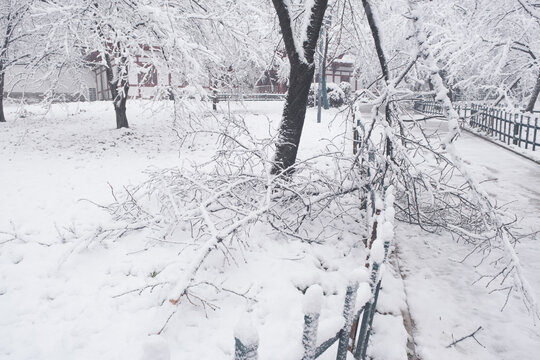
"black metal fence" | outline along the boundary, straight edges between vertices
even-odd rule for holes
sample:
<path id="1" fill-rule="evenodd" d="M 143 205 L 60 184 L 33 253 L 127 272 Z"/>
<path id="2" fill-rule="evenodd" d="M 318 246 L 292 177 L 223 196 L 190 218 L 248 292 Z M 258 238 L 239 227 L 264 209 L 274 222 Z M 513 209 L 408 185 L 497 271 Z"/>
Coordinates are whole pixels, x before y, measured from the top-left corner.
<path id="1" fill-rule="evenodd" d="M 526 113 L 518 111 L 510 111 L 506 109 L 498 107 L 490 107 L 485 105 L 471 104 L 462 104 L 454 106 L 460 117 L 467 121 L 471 127 L 479 129 L 489 136 L 499 140 L 509 145 L 511 144 L 535 151 L 540 144 L 540 124 L 539 117 L 532 113 Z M 434 102 L 417 101 L 413 104 L 415 110 L 430 114 L 442 114 L 442 109 L 441 105 Z"/>
<path id="2" fill-rule="evenodd" d="M 280 101 L 285 99 L 285 94 L 265 93 L 238 94 L 234 94 L 218 93 L 216 97 L 217 101 L 276 101 Z"/>
<path id="3" fill-rule="evenodd" d="M 414 104 L 414 109 L 421 112 L 431 114 L 442 114 L 442 106 L 439 104 L 435 102 L 430 102 L 416 101 Z"/>

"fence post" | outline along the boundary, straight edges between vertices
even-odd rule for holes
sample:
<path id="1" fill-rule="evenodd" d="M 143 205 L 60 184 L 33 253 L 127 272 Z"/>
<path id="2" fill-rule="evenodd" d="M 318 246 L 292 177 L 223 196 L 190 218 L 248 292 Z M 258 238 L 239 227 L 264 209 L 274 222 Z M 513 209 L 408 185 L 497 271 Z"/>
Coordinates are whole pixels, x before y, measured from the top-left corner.
<path id="1" fill-rule="evenodd" d="M 484 131 L 488 131 L 489 129 L 488 122 L 489 124 L 489 108 L 486 106 L 484 109 Z"/>
<path id="2" fill-rule="evenodd" d="M 520 121 L 518 127 L 518 147 L 521 147 L 522 133 L 523 115 L 522 113 L 520 116 Z"/>
<path id="3" fill-rule="evenodd" d="M 235 328 L 235 360 L 257 360 L 258 356 L 258 342 L 259 342 L 257 333 L 251 322 L 249 317 L 246 313 L 240 320 Z"/>
<path id="4" fill-rule="evenodd" d="M 316 344 L 317 339 L 318 323 L 319 321 L 321 304 L 323 296 L 323 289 L 318 285 L 316 284 L 309 287 L 305 293 L 304 302 L 304 327 L 302 341 L 304 349 L 304 354 L 301 360 L 314 360 L 317 347 Z"/>
<path id="5" fill-rule="evenodd" d="M 535 118 L 535 123 L 533 139 L 533 146 L 532 150 L 535 151 L 536 147 L 537 132 L 538 128 L 538 118 Z"/>
<path id="6" fill-rule="evenodd" d="M 506 139 L 507 135 L 506 133 L 507 123 L 507 112 L 505 111 L 503 111 L 502 122 L 502 130 L 501 128 L 502 136 L 502 141 L 506 143 Z"/>
<path id="7" fill-rule="evenodd" d="M 501 140 L 502 124 L 502 118 L 503 110 L 501 109 L 499 109 L 497 114 L 496 123 L 499 126 L 496 126 L 496 135 L 498 135 L 499 140 Z"/>
<path id="8" fill-rule="evenodd" d="M 527 116 L 527 126 L 525 142 L 525 149 L 528 149 L 528 145 L 530 140 L 529 141 L 530 125 L 530 116 Z"/>
<path id="9" fill-rule="evenodd" d="M 519 117 L 519 115 L 517 114 L 514 115 L 514 120 L 513 125 L 514 123 L 513 136 L 513 144 L 516 145 L 518 144 L 518 141 L 517 136 L 519 132 L 519 126 L 517 121 Z"/>
<path id="10" fill-rule="evenodd" d="M 488 123 L 487 121 L 488 129 L 488 134 L 489 136 L 493 136 L 493 122 L 495 109 L 494 108 L 490 108 L 487 115 L 488 115 Z"/>
<path id="11" fill-rule="evenodd" d="M 378 292 L 380 287 L 380 282 L 377 282 L 377 280 L 379 269 L 379 264 L 375 262 L 372 265 L 371 280 L 370 278 L 372 293 L 374 296 L 365 305 L 361 324 L 356 347 L 355 348 L 354 355 L 355 359 L 360 359 L 366 351 L 367 347 L 367 341 L 369 337 L 369 331 L 371 326 L 371 322 L 375 311 L 376 303 L 375 296 L 378 296 Z"/>
<path id="12" fill-rule="evenodd" d="M 349 339 L 353 323 L 354 313 L 357 294 L 359 282 L 352 280 L 347 287 L 345 298 L 343 313 L 345 323 L 340 333 L 337 355 L 336 360 L 346 360 L 349 343 Z"/>

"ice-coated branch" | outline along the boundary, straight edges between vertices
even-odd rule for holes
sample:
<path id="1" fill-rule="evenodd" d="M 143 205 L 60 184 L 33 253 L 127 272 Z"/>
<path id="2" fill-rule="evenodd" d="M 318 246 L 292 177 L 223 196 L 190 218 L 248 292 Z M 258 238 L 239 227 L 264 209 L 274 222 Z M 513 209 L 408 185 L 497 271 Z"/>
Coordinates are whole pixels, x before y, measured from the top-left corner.
<path id="1" fill-rule="evenodd" d="M 269 209 L 271 205 L 273 186 L 269 182 L 263 202 L 257 210 L 253 211 L 246 216 L 233 223 L 220 231 L 216 230 L 215 225 L 210 218 L 205 204 L 201 204 L 200 210 L 206 224 L 210 228 L 211 234 L 210 239 L 205 242 L 193 258 L 187 268 L 183 270 L 183 275 L 180 281 L 174 284 L 169 296 L 169 302 L 174 305 L 177 305 L 181 298 L 185 293 L 186 289 L 190 286 L 197 272 L 206 258 L 214 248 L 228 236 L 238 229 L 255 220 Z"/>

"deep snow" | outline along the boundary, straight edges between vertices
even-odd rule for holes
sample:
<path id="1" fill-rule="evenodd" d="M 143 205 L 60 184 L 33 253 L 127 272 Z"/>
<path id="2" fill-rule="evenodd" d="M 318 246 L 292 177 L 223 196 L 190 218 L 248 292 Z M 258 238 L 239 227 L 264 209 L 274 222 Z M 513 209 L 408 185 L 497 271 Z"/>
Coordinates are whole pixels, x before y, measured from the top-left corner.
<path id="1" fill-rule="evenodd" d="M 155 283 L 176 265 L 183 266 L 193 254 L 188 228 L 179 231 L 171 244 L 153 239 L 149 230 L 132 232 L 116 240 L 94 241 L 95 228 L 107 229 L 120 226 L 111 220 L 109 214 L 94 204 L 108 204 L 124 187 L 145 181 L 148 169 L 181 166 L 189 162 L 206 160 L 215 148 L 216 138 L 209 136 L 180 151 L 168 104 L 130 101 L 127 114 L 133 129 L 115 130 L 111 103 L 56 105 L 45 115 L 39 107 L 30 107 L 24 118 L 13 119 L 16 109 L 9 108 L 6 115 L 11 120 L 0 129 L 0 359 L 229 359 L 233 357 L 235 329 L 246 330 L 239 320 L 249 318 L 260 342 L 260 359 L 300 359 L 304 298 L 302 291 L 316 283 L 323 288 L 318 343 L 334 335 L 343 324 L 342 313 L 345 288 L 354 269 L 362 267 L 365 255 L 357 245 L 356 224 L 345 224 L 338 235 L 323 245 L 309 245 L 274 235 L 266 226 L 256 225 L 245 249 L 231 243 L 232 258 L 213 253 L 199 274 L 195 297 L 181 303 L 162 335 L 155 335 L 172 311 L 170 304 L 160 305 L 158 300 L 167 287 Z M 513 299 L 504 312 L 498 311 L 504 302 L 503 294 L 490 295 L 482 284 L 471 285 L 477 276 L 470 266 L 453 261 L 468 251 L 449 237 L 428 235 L 413 227 L 401 225 L 395 230 L 404 282 L 390 262 L 385 273 L 369 353 L 379 359 L 406 359 L 405 345 L 407 337 L 400 312 L 409 309 L 416 326 L 413 333 L 421 359 L 533 359 L 540 350 L 540 333 L 519 301 Z M 493 180 L 484 184 L 489 192 L 510 209 L 524 219 L 521 225 L 529 231 L 539 230 L 540 189 L 538 166 L 479 139 L 464 135 L 459 145 L 476 178 Z M 335 109 L 324 113 L 323 124 L 317 126 L 315 110 L 309 109 L 299 157 L 325 151 L 330 139 L 344 147 L 343 134 L 347 127 Z M 243 115 L 257 132 L 276 128 L 283 103 L 270 103 L 220 104 L 220 111 Z M 540 297 L 540 248 L 536 238 L 525 239 L 518 249 L 531 283 Z M 445 348 L 454 340 L 475 330 L 480 324 L 484 329 L 476 336 L 486 349 L 469 339 L 451 348 Z M 326 352 L 320 359 L 333 359 L 335 352 Z M 446 128 L 445 124 L 434 121 L 428 126 Z"/>
<path id="2" fill-rule="evenodd" d="M 200 271 L 191 298 L 183 299 L 178 308 L 158 301 L 168 289 L 159 281 L 182 276 L 171 269 L 183 269 L 195 252 L 188 229 L 180 229 L 168 243 L 155 238 L 149 229 L 130 233 L 118 239 L 96 240 L 96 232 L 122 226 L 111 221 L 109 214 L 94 204 L 108 204 L 113 200 L 112 193 L 119 194 L 124 186 L 135 185 L 145 180 L 147 169 L 179 166 L 185 163 L 207 160 L 215 149 L 216 137 L 209 136 L 179 151 L 176 133 L 170 129 L 171 121 L 170 109 L 162 104 L 131 102 L 128 114 L 132 129 L 114 131 L 112 106 L 107 103 L 56 105 L 44 116 L 38 115 L 39 107 L 30 108 L 31 113 L 5 124 L 0 135 L 2 156 L 0 227 L 2 238 L 0 246 L 0 357 L 7 359 L 167 359 L 231 359 L 234 349 L 234 329 L 248 311 L 260 339 L 260 359 L 297 359 L 302 353 L 301 341 L 303 320 L 304 289 L 318 283 L 324 291 L 318 341 L 334 336 L 341 326 L 343 301 L 349 273 L 364 262 L 365 255 L 360 248 L 353 248 L 360 238 L 344 230 L 336 232 L 334 239 L 325 245 L 309 245 L 272 235 L 268 227 L 254 228 L 245 248 L 229 243 L 231 255 L 211 254 Z M 219 104 L 224 113 L 246 114 L 255 131 L 265 131 L 279 122 L 282 102 L 251 104 L 249 111 L 238 105 Z M 338 136 L 343 129 L 338 118 L 330 130 L 327 125 L 314 126 L 315 113 L 311 109 L 301 157 L 316 151 L 324 151 L 329 137 Z M 156 334 L 174 310 L 178 310 L 160 336 Z M 327 113 L 327 121 L 334 118 L 336 111 Z"/>

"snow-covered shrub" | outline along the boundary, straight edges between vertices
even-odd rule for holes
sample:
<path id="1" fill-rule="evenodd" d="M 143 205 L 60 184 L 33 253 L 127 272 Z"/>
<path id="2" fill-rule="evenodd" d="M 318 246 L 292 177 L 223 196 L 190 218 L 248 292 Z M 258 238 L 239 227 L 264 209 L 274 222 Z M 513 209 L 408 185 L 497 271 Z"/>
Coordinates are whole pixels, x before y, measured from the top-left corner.
<path id="1" fill-rule="evenodd" d="M 341 82 L 339 85 L 339 86 L 341 90 L 344 94 L 344 98 L 346 103 L 348 103 L 351 98 L 352 91 L 351 86 L 352 85 L 348 82 Z"/>
<path id="2" fill-rule="evenodd" d="M 334 83 L 327 83 L 327 92 L 328 102 L 330 107 L 339 107 L 343 105 L 346 101 L 346 97 L 344 91 L 340 87 L 340 86 Z M 308 98 L 308 106 L 312 107 L 316 105 L 316 100 L 318 88 L 318 83 L 312 83 L 310 87 Z"/>
<path id="3" fill-rule="evenodd" d="M 310 87 L 308 95 L 308 99 L 307 106 L 310 107 L 314 107 L 316 104 L 316 100 L 318 85 L 317 83 L 312 83 Z"/>
<path id="4" fill-rule="evenodd" d="M 340 87 L 340 86 L 334 83 L 327 83 L 327 93 L 329 105 L 331 107 L 338 107 L 342 106 L 345 102 L 345 94 L 341 88 Z"/>

